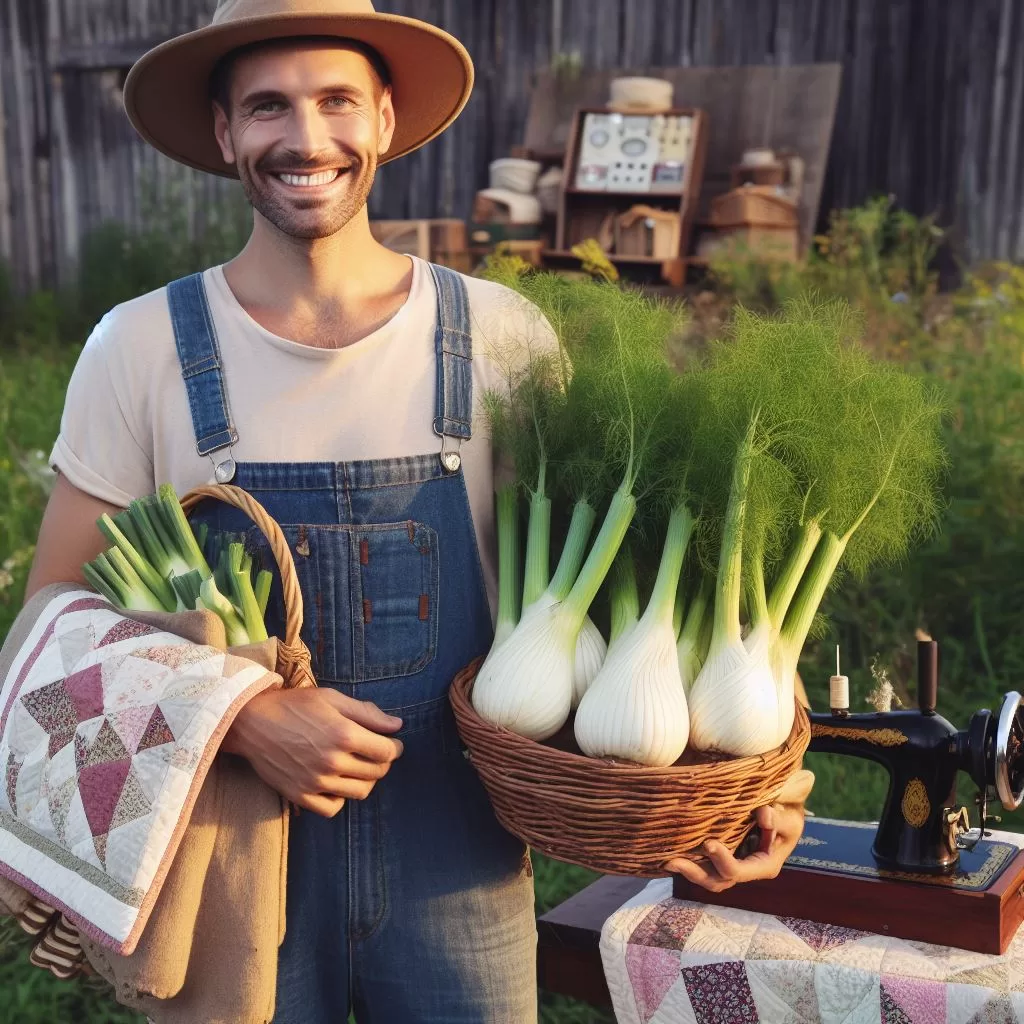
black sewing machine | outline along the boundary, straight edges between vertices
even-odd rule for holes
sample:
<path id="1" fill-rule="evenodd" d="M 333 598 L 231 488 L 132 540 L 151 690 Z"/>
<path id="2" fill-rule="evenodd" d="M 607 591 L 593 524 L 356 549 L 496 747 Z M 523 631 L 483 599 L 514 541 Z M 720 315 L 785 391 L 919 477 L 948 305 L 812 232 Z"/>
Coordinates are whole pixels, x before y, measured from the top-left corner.
<path id="1" fill-rule="evenodd" d="M 777 880 L 742 885 L 712 898 L 677 877 L 673 887 L 676 897 L 798 917 L 992 953 L 1003 951 L 1024 918 L 1024 852 L 1014 844 L 989 838 L 989 804 L 997 799 L 1008 812 L 1017 809 L 1024 800 L 1024 700 L 1018 692 L 1006 693 L 999 711 L 977 710 L 965 729 L 958 729 L 936 712 L 938 689 L 938 646 L 933 640 L 918 643 L 918 709 L 851 713 L 842 675 L 832 679 L 830 712 L 810 714 L 812 729 L 811 751 L 866 758 L 882 765 L 889 772 L 889 788 L 878 826 L 808 818 L 801 843 Z M 977 825 L 971 827 L 971 811 L 957 800 L 957 772 L 964 771 L 977 787 Z"/>

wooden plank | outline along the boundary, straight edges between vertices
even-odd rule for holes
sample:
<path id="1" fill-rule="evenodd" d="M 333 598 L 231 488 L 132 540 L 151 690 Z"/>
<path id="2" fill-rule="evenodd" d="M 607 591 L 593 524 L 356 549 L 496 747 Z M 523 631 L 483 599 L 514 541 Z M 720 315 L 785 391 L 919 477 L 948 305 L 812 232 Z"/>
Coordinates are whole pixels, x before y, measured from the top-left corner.
<path id="1" fill-rule="evenodd" d="M 829 162 L 809 175 L 810 206 L 849 205 L 888 191 L 916 213 L 937 212 L 972 257 L 1024 258 L 1024 62 L 1013 58 L 1024 49 L 1024 4 L 1009 0 L 757 0 L 562 0 L 542 10 L 528 0 L 379 0 L 378 7 L 440 23 L 467 42 L 478 68 L 477 92 L 454 129 L 422 151 L 383 170 L 370 202 L 377 217 L 468 216 L 474 193 L 487 183 L 488 164 L 525 138 L 544 137 L 557 149 L 559 125 L 567 126 L 567 108 L 605 103 L 611 76 L 666 67 L 674 73 L 724 66 L 747 75 L 738 107 L 708 73 L 702 87 L 712 114 L 709 181 L 714 181 L 715 151 L 764 137 L 759 128 L 810 116 L 816 97 L 792 100 L 770 86 L 775 70 L 824 62 L 844 65 Z M 0 255 L 11 264 L 19 287 L 56 283 L 85 234 L 107 217 L 137 223 L 144 190 L 179 195 L 191 230 L 200 230 L 211 198 L 232 194 L 221 184 L 187 173 L 146 151 L 123 118 L 118 95 L 120 75 L 150 44 L 207 23 L 217 0 L 0 0 L 0 201 Z M 587 73 L 579 82 L 559 81 L 556 110 L 540 113 L 529 103 L 535 79 L 549 85 L 554 46 L 566 53 L 579 50 Z M 694 79 L 676 103 L 696 103 Z M 824 137 L 796 134 L 803 145 L 822 146 Z M 802 220 L 804 239 L 816 225 Z"/>
<path id="2" fill-rule="evenodd" d="M 111 69 L 128 69 L 151 48 L 164 41 L 164 36 L 146 41 L 129 41 L 84 45 L 66 45 L 61 47 L 54 62 L 54 69 L 58 71 L 74 70 L 83 71 L 93 71 Z"/>
<path id="3" fill-rule="evenodd" d="M 645 887 L 649 880 L 625 877 L 605 876 L 538 919 L 538 985 L 547 991 L 576 998 L 597 1006 L 609 1006 L 611 1002 L 600 959 L 599 942 L 601 929 L 608 917 Z"/>

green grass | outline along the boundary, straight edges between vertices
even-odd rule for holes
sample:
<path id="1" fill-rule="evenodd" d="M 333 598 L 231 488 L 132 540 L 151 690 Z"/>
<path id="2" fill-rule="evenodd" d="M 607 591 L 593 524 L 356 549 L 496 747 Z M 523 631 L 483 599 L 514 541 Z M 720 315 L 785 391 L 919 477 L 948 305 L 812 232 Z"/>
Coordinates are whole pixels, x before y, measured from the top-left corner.
<path id="1" fill-rule="evenodd" d="M 942 532 L 903 565 L 875 572 L 868 580 L 847 580 L 826 600 L 827 627 L 807 649 L 800 667 L 815 706 L 825 707 L 836 642 L 841 644 L 855 710 L 873 686 L 872 665 L 887 673 L 905 702 L 913 699 L 914 629 L 928 629 L 940 643 L 943 656 L 939 711 L 961 728 L 979 706 L 993 706 L 1024 677 L 1024 632 L 1019 628 L 1024 592 L 1024 380 L 1024 269 L 997 266 L 970 279 L 956 297 L 937 297 L 923 263 L 932 232 L 930 225 L 888 220 L 879 206 L 844 216 L 820 247 L 821 255 L 807 272 L 779 271 L 742 261 L 718 268 L 719 310 L 737 298 L 765 308 L 808 285 L 853 297 L 865 309 L 871 343 L 883 354 L 946 383 L 952 411 L 947 433 L 952 463 Z M 0 637 L 17 613 L 46 494 L 34 454 L 49 451 L 57 431 L 67 378 L 79 350 L 76 344 L 59 344 L 60 335 L 81 344 L 83 310 L 93 311 L 167 279 L 177 272 L 217 258 L 174 249 L 171 261 L 153 235 L 126 247 L 116 232 L 96 243 L 95 267 L 113 268 L 94 282 L 86 274 L 87 296 L 71 303 L 44 294 L 14 305 L 0 283 Z M 27 965 L 27 943 L 9 925 L 0 924 L 0 1023 L 39 1024 L 111 1024 L 141 1019 L 116 1007 L 97 983 L 60 983 Z M 871 821 L 880 813 L 885 791 L 885 771 L 872 763 L 826 755 L 807 756 L 818 780 L 809 807 L 818 815 Z M 596 876 L 537 856 L 534 862 L 538 913 L 557 905 Z M 612 1017 L 569 1001 L 544 996 L 541 1011 L 544 1024 L 606 1024 Z M 1024 830 L 1024 815 L 1005 816 L 1002 827 Z M 909 301 L 893 305 L 889 292 L 905 288 Z M 968 803 L 974 790 L 962 779 L 961 800 Z"/>

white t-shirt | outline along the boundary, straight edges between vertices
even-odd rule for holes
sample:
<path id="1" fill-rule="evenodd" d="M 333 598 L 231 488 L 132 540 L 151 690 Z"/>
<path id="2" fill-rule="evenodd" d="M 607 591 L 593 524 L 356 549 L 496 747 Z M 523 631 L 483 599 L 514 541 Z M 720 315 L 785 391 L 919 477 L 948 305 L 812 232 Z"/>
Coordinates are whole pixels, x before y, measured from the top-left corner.
<path id="1" fill-rule="evenodd" d="M 218 337 L 229 406 L 239 439 L 233 453 L 238 462 L 341 462 L 411 456 L 440 451 L 441 441 L 433 432 L 436 398 L 435 341 L 437 297 L 430 269 L 416 258 L 409 300 L 388 323 L 359 342 L 337 350 L 310 347 L 275 336 L 252 319 L 235 298 L 220 266 L 205 271 L 204 279 Z M 197 455 L 189 405 L 177 355 L 165 288 L 117 306 L 96 326 L 81 355 L 69 386 L 59 434 L 49 462 L 80 490 L 119 507 L 170 482 L 180 494 L 214 479 L 211 459 Z M 512 291 L 490 282 L 465 276 L 472 320 L 474 404 L 473 438 L 461 446 L 466 483 L 492 612 L 497 600 L 492 448 L 481 399 L 488 390 L 502 387 L 509 367 L 537 346 L 555 346 L 554 335 L 537 310 Z"/>

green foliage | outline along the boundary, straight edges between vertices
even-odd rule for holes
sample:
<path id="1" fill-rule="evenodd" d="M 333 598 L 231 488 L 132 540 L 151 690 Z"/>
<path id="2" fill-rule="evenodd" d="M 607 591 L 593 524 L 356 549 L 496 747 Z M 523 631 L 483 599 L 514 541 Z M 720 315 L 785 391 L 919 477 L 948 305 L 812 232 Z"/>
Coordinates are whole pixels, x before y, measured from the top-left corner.
<path id="1" fill-rule="evenodd" d="M 237 201 L 225 200 L 205 210 L 203 222 L 194 228 L 189 225 L 184 193 L 179 187 L 157 197 L 151 190 L 144 196 L 142 226 L 132 230 L 116 223 L 104 224 L 85 238 L 81 251 L 78 278 L 73 294 L 74 312 L 81 330 L 87 330 L 115 305 L 164 286 L 168 282 L 225 261 L 237 254 L 243 246 L 251 228 L 251 216 L 239 192 Z"/>
<path id="2" fill-rule="evenodd" d="M 62 983 L 46 972 L 28 964 L 29 941 L 11 920 L 0 920 L 0 1021 L 22 1024 L 137 1024 L 143 1024 L 145 1018 L 118 1006 L 109 996 L 107 986 L 98 979 L 82 979 Z"/>

